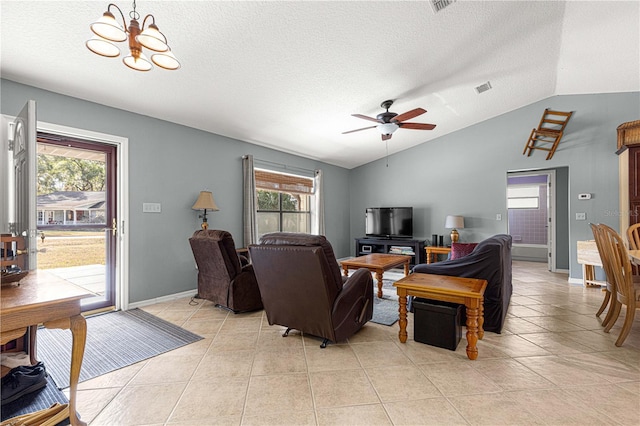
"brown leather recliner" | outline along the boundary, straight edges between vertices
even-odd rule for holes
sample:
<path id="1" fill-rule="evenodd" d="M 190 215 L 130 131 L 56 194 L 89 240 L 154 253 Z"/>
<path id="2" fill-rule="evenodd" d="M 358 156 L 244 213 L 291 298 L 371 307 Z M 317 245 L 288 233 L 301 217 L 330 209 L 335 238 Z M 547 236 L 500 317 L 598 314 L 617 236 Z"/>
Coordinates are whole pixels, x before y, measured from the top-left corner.
<path id="1" fill-rule="evenodd" d="M 263 308 L 261 297 L 252 265 L 243 258 L 246 264 L 242 266 L 240 258 L 237 254 L 232 236 L 229 232 L 218 230 L 200 230 L 195 232 L 189 240 L 198 269 L 198 296 L 214 303 L 218 306 L 228 309 L 236 313 L 258 310 Z"/>
<path id="2" fill-rule="evenodd" d="M 373 284 L 371 273 L 365 269 L 358 270 L 350 277 L 342 277 L 332 247 L 324 236 L 292 233 L 272 233 L 262 236 L 260 245 L 249 245 L 250 255 L 254 266 L 269 325 L 278 324 L 286 327 L 285 337 L 292 328 L 309 334 L 323 338 L 322 348 L 326 347 L 328 341 L 338 342 L 343 341 L 355 333 L 373 317 Z"/>

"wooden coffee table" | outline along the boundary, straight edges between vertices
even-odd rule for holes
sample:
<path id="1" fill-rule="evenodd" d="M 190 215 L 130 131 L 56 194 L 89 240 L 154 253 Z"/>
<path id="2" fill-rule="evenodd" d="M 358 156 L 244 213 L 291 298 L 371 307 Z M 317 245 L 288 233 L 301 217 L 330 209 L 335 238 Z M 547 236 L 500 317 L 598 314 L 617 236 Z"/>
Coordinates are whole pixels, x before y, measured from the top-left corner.
<path id="1" fill-rule="evenodd" d="M 357 270 L 358 269 L 365 268 L 373 272 L 375 272 L 378 286 L 377 297 L 382 299 L 383 273 L 386 271 L 395 267 L 404 266 L 404 271 L 405 277 L 408 275 L 411 256 L 391 254 L 379 254 L 376 253 L 362 256 L 340 262 L 344 272 L 344 276 L 348 276 L 349 269 Z"/>
<path id="2" fill-rule="evenodd" d="M 478 357 L 477 342 L 478 338 L 482 339 L 484 335 L 483 325 L 484 317 L 483 297 L 487 284 L 487 280 L 418 273 L 414 273 L 397 281 L 393 284 L 397 289 L 399 304 L 399 341 L 405 343 L 407 339 L 407 333 L 406 329 L 407 323 L 407 296 L 421 297 L 434 300 L 463 304 L 466 308 L 467 347 L 466 352 L 469 359 L 474 360 Z"/>

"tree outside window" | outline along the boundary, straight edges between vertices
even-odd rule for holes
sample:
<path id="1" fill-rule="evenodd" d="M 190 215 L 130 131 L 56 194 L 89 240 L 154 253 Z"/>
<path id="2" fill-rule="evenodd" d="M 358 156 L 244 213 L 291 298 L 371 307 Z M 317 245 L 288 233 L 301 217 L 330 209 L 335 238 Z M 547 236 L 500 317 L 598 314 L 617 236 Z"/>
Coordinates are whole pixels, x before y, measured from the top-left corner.
<path id="1" fill-rule="evenodd" d="M 275 191 L 257 190 L 257 228 L 259 237 L 267 233 L 274 232 L 289 232 L 310 233 L 310 195 L 294 194 Z"/>

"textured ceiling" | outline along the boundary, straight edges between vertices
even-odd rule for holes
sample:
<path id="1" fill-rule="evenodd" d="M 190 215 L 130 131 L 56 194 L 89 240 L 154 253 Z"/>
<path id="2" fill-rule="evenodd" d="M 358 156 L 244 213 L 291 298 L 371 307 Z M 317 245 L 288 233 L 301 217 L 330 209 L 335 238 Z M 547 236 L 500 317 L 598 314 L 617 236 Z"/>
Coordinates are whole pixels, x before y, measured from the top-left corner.
<path id="1" fill-rule="evenodd" d="M 145 74 L 125 68 L 120 59 L 105 59 L 90 52 L 83 44 L 90 36 L 89 25 L 106 10 L 107 2 L 1 1 L 1 73 L 3 78 L 338 165 L 352 168 L 385 156 L 387 150 L 376 128 L 343 136 L 342 132 L 374 124 L 350 115 L 356 113 L 373 116 L 381 112 L 380 102 L 394 98 L 393 112 L 401 113 L 420 106 L 429 112 L 410 121 L 438 124 L 434 131 L 399 129 L 387 145 L 391 154 L 553 95 L 640 91 L 640 3 L 600 1 L 458 1 L 436 14 L 428 2 L 364 1 L 219 2 L 209 1 L 137 1 L 137 10 L 143 16 L 151 12 L 183 67 L 177 71 L 155 69 Z M 490 80 L 493 89 L 479 95 L 473 88 Z M 132 4 L 120 1 L 116 4 L 127 14 Z"/>

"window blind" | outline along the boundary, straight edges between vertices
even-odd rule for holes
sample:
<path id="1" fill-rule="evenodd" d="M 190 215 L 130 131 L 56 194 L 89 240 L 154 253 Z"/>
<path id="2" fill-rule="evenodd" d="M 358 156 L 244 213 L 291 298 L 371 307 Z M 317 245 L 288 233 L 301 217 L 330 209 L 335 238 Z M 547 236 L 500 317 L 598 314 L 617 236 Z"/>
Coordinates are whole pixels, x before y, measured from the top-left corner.
<path id="1" fill-rule="evenodd" d="M 284 192 L 288 193 L 310 195 L 314 194 L 314 182 L 313 178 L 275 172 L 256 168 L 255 173 L 256 189 L 271 191 Z"/>

